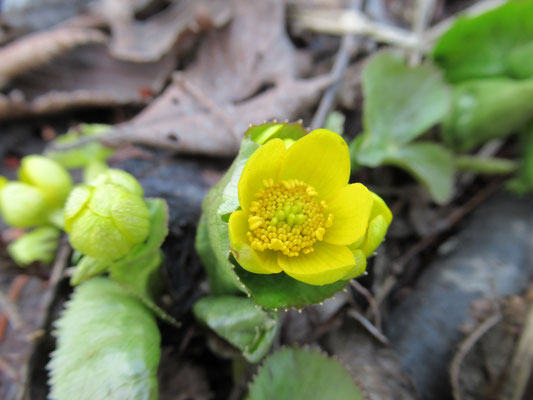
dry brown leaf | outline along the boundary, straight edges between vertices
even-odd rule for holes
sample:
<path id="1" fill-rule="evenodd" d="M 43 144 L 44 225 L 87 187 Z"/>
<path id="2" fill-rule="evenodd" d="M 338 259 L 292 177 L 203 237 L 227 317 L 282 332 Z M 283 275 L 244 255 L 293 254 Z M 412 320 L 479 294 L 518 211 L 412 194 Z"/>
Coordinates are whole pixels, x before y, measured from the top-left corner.
<path id="1" fill-rule="evenodd" d="M 227 23 L 232 15 L 231 4 L 228 0 L 180 0 L 173 3 L 166 9 L 145 20 L 136 20 L 133 12 L 126 7 L 121 7 L 122 3 L 115 0 L 103 2 L 108 5 L 101 10 L 108 21 L 112 31 L 111 52 L 116 58 L 138 62 L 157 61 L 167 52 L 186 34 L 190 32 L 195 33 L 215 27 L 220 27 Z"/>
<path id="2" fill-rule="evenodd" d="M 48 62 L 59 55 L 81 45 L 92 43 L 103 43 L 108 39 L 102 32 L 92 29 L 69 27 L 61 27 L 49 31 L 32 34 L 21 38 L 1 48 L 0 49 L 0 88 L 4 87 L 10 79 L 25 72 L 36 68 Z"/>
<path id="3" fill-rule="evenodd" d="M 15 37 L 21 34 L 49 28 L 76 15 L 86 7 L 92 0 L 43 0 L 21 1 L 20 0 L 10 1 L 6 0 L 2 2 L 0 19 L 2 24 L 6 26 L 10 37 Z"/>
<path id="4" fill-rule="evenodd" d="M 107 139 L 110 143 L 124 141 L 167 147 L 183 152 L 227 155 L 236 154 L 243 133 L 249 125 L 272 119 L 297 119 L 302 110 L 316 102 L 321 91 L 331 84 L 330 75 L 309 79 L 300 79 L 302 70 L 298 55 L 285 31 L 284 4 L 278 0 L 255 2 L 236 0 L 234 4 L 235 14 L 231 23 L 220 32 L 211 32 L 200 49 L 196 61 L 184 72 L 175 77 L 173 84 L 153 103 L 130 122 L 117 126 Z"/>
<path id="5" fill-rule="evenodd" d="M 175 62 L 175 54 L 171 52 L 158 62 L 138 64 L 117 60 L 110 56 L 105 45 L 90 45 L 80 47 L 58 57 L 48 64 L 35 71 L 19 76 L 10 83 L 11 92 L 6 96 L 0 96 L 0 120 L 28 115 L 40 114 L 60 111 L 71 107 L 92 106 L 105 106 L 125 104 L 143 104 L 153 95 L 160 91 L 174 68 Z"/>

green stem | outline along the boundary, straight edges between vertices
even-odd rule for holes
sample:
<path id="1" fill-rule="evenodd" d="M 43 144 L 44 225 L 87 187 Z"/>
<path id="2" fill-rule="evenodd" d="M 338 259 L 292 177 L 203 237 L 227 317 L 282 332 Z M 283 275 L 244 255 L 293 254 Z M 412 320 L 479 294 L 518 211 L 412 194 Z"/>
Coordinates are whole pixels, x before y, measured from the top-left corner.
<path id="1" fill-rule="evenodd" d="M 455 165 L 458 170 L 473 172 L 481 174 L 509 174 L 518 171 L 518 163 L 512 160 L 492 157 L 485 157 L 466 155 L 461 155 L 455 157 Z"/>

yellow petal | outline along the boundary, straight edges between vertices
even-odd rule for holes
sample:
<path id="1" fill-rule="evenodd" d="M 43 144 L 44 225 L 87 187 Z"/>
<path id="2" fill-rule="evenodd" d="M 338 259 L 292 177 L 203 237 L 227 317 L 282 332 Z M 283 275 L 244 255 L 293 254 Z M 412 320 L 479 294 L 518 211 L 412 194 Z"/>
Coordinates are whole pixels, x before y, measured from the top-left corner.
<path id="1" fill-rule="evenodd" d="M 350 280 L 363 274 L 366 270 L 367 262 L 365 255 L 362 250 L 357 250 L 353 253 L 355 264 L 352 268 L 346 275 L 341 278 L 344 280 Z"/>
<path id="2" fill-rule="evenodd" d="M 364 253 L 366 257 L 370 257 L 375 251 L 379 246 L 383 240 L 385 236 L 387 231 L 388 225 L 382 215 L 379 215 L 370 222 L 367 234 L 364 242 L 360 248 Z"/>
<path id="3" fill-rule="evenodd" d="M 326 285 L 337 281 L 341 279 L 354 267 L 355 263 L 354 254 L 345 246 L 339 246 L 321 242 L 316 242 L 313 247 L 314 251 L 306 255 L 302 254 L 294 257 L 289 257 L 285 256 L 281 253 L 278 254 L 278 263 L 286 274 L 297 280 L 313 285 Z"/>
<path id="4" fill-rule="evenodd" d="M 287 152 L 284 142 L 280 139 L 275 138 L 269 141 L 254 152 L 247 162 L 243 170 L 238 186 L 238 194 L 240 205 L 243 210 L 248 211 L 250 203 L 255 199 L 255 195 L 260 189 L 264 187 L 263 179 L 273 179 L 275 183 L 277 182 L 282 162 Z"/>
<path id="5" fill-rule="evenodd" d="M 371 192 L 363 185 L 359 183 L 355 183 L 346 186 L 326 201 L 328 206 L 327 212 L 334 216 L 332 226 L 327 228 L 324 238 L 324 241 L 331 244 L 344 245 L 352 244 L 364 236 L 366 232 L 374 200 Z"/>
<path id="6" fill-rule="evenodd" d="M 248 214 L 242 210 L 238 210 L 231 214 L 229 220 L 229 234 L 231 249 L 235 258 L 241 267 L 252 273 L 263 274 L 281 273 L 281 269 L 278 264 L 276 252 L 269 250 L 262 251 L 257 251 L 251 248 L 246 234 L 248 231 Z"/>
<path id="7" fill-rule="evenodd" d="M 282 164 L 279 180 L 298 179 L 314 187 L 318 193 L 318 199 L 326 199 L 348 184 L 350 173 L 350 162 L 348 146 L 340 135 L 325 129 L 320 129 L 312 132 L 297 141 L 287 150 L 287 154 Z"/>
<path id="8" fill-rule="evenodd" d="M 386 221 L 387 227 L 391 223 L 393 216 L 391 211 L 384 201 L 376 193 L 372 193 L 374 200 L 370 217 L 370 221 L 379 215 L 383 216 L 385 223 Z"/>
<path id="9" fill-rule="evenodd" d="M 379 196 L 374 193 L 372 193 L 374 200 L 369 220 L 369 224 L 364 241 L 358 244 L 349 245 L 351 249 L 361 249 L 367 257 L 371 256 L 379 246 L 383 240 L 393 217 L 392 213 L 384 201 Z"/>

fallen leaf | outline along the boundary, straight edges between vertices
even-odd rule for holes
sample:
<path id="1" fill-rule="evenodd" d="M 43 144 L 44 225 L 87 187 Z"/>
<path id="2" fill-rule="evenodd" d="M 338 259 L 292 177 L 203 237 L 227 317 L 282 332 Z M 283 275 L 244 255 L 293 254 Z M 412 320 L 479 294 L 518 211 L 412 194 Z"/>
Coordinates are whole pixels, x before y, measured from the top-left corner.
<path id="1" fill-rule="evenodd" d="M 325 75 L 309 79 L 300 79 L 306 67 L 285 32 L 284 4 L 280 1 L 256 2 L 237 0 L 233 2 L 235 13 L 231 23 L 220 31 L 210 33 L 200 49 L 194 63 L 182 73 L 176 75 L 173 82 L 160 97 L 131 121 L 117 126 L 107 137 L 110 143 L 129 142 L 160 146 L 183 152 L 225 155 L 236 154 L 243 133 L 249 125 L 272 119 L 297 119 L 303 110 L 311 106 L 317 101 L 321 91 L 332 83 L 331 76 Z"/>
<path id="2" fill-rule="evenodd" d="M 34 0 L 30 1 L 2 1 L 1 18 L 2 25 L 6 26 L 8 34 L 10 38 L 24 33 L 47 29 L 78 14 L 92 0 Z"/>
<path id="3" fill-rule="evenodd" d="M 146 90 L 156 94 L 160 91 L 175 65 L 175 52 L 170 52 L 158 62 L 140 64 L 116 60 L 110 56 L 105 45 L 90 45 L 80 47 L 58 57 L 51 62 L 35 71 L 29 72 L 18 77 L 10 82 L 11 91 L 6 95 L 0 95 L 0 120 L 28 115 L 40 114 L 60 111 L 68 108 L 86 106 L 106 106 L 126 104 L 145 104 L 148 99 L 144 94 Z"/>
<path id="4" fill-rule="evenodd" d="M 27 35 L 0 49 L 0 84 L 0 88 L 4 87 L 10 79 L 25 72 L 36 68 L 48 62 L 59 55 L 81 45 L 93 43 L 104 43 L 108 38 L 100 31 L 92 29 L 68 27 L 62 27 L 53 30 Z"/>
<path id="5" fill-rule="evenodd" d="M 114 57 L 130 61 L 143 62 L 157 61 L 166 53 L 187 33 L 197 33 L 215 27 L 220 27 L 228 22 L 232 15 L 231 3 L 226 0 L 183 0 L 173 2 L 169 7 L 145 20 L 136 20 L 134 14 L 123 7 L 123 3 L 112 0 L 103 2 L 109 6 L 104 7 L 103 13 L 111 28 L 112 38 L 109 49 Z"/>

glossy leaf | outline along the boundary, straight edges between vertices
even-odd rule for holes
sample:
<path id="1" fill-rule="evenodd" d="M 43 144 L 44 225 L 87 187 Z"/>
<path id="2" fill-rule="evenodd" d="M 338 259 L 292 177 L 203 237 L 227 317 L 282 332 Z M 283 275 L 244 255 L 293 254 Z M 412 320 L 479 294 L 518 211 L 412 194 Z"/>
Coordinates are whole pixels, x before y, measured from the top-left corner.
<path id="1" fill-rule="evenodd" d="M 435 144 L 427 143 L 412 143 L 412 141 L 443 119 L 449 110 L 450 102 L 450 92 L 437 68 L 430 64 L 425 64 L 415 67 L 407 66 L 404 57 L 397 53 L 388 51 L 380 53 L 372 58 L 363 72 L 363 92 L 365 97 L 364 110 L 364 133 L 356 138 L 350 145 L 353 168 L 362 165 L 373 167 L 381 165 L 393 165 L 404 169 L 423 183 L 436 203 L 444 203 L 450 199 L 452 192 L 452 182 L 454 167 L 452 158 L 447 150 Z"/>
<path id="2" fill-rule="evenodd" d="M 258 306 L 249 298 L 233 296 L 219 296 L 217 297 L 206 297 L 199 300 L 194 305 L 193 310 L 196 317 L 223 338 L 243 352 L 243 356 L 250 362 L 258 362 L 268 351 L 278 330 L 278 314 L 272 311 L 267 311 Z"/>
<path id="3" fill-rule="evenodd" d="M 388 154 L 384 160 L 384 164 L 396 166 L 406 170 L 419 180 L 426 188 L 436 203 L 443 204 L 450 200 L 453 190 L 454 161 L 450 152 L 445 148 L 435 143 L 423 142 L 417 142 L 396 149 Z"/>
<path id="4" fill-rule="evenodd" d="M 467 18 L 462 17 L 440 38 L 435 47 L 433 54 L 434 60 L 444 69 L 447 79 L 452 82 L 458 82 L 474 79 L 497 77 L 529 78 L 533 76 L 533 70 L 531 60 L 533 56 L 533 1 L 510 1 L 502 6 L 476 17 Z"/>
<path id="5" fill-rule="evenodd" d="M 262 366 L 250 387 L 247 400 L 320 400 L 324 399 L 333 400 L 362 400 L 366 398 L 362 389 L 358 387 L 346 369 L 336 361 L 320 353 L 316 350 L 306 349 L 294 349 L 288 348 L 280 351 L 268 357 Z"/>
<path id="6" fill-rule="evenodd" d="M 358 159 L 366 165 L 374 166 L 380 163 L 380 159 L 366 153 L 375 149 L 383 150 L 390 146 L 399 146 L 410 142 L 422 134 L 442 119 L 448 111 L 450 102 L 449 90 L 443 80 L 440 71 L 431 64 L 425 64 L 415 67 L 407 66 L 405 58 L 397 52 L 386 51 L 377 54 L 370 60 L 363 71 L 364 116 L 364 137 L 361 144 Z"/>
<path id="7" fill-rule="evenodd" d="M 469 81 L 455 86 L 453 92 L 453 105 L 450 113 L 443 124 L 443 136 L 448 145 L 460 151 L 466 151 L 491 139 L 504 137 L 526 125 L 529 121 L 533 120 L 533 81 L 520 81 L 504 78 Z"/>
<path id="8" fill-rule="evenodd" d="M 327 285 L 320 286 L 310 285 L 294 279 L 283 273 L 264 275 L 251 273 L 241 268 L 236 262 L 234 269 L 240 280 L 248 290 L 253 300 L 258 304 L 264 307 L 276 309 L 294 307 L 300 309 L 307 305 L 319 303 L 333 296 L 337 292 L 343 289 L 346 285 L 346 281 L 340 281 Z"/>
<path id="9" fill-rule="evenodd" d="M 237 187 L 242 170 L 248 159 L 259 146 L 246 136 L 242 142 L 239 153 L 230 168 L 216 186 L 212 188 L 202 203 L 203 212 L 196 238 L 196 249 L 200 256 L 206 269 L 211 290 L 215 295 L 228 294 L 234 294 L 242 291 L 246 292 L 242 287 L 232 270 L 232 266 L 228 260 L 230 245 L 229 241 L 227 220 L 223 220 L 224 216 L 228 215 L 239 207 Z"/>
<path id="10" fill-rule="evenodd" d="M 67 304 L 62 316 L 56 322 L 54 335 L 57 339 L 57 346 L 47 367 L 50 372 L 51 391 L 49 398 L 55 400 L 92 400 L 96 399 L 107 400 L 121 399 L 142 400 L 155 400 L 158 396 L 157 372 L 160 356 L 160 334 L 153 315 L 140 301 L 123 290 L 117 283 L 105 278 L 94 278 L 77 287 L 72 298 Z"/>

